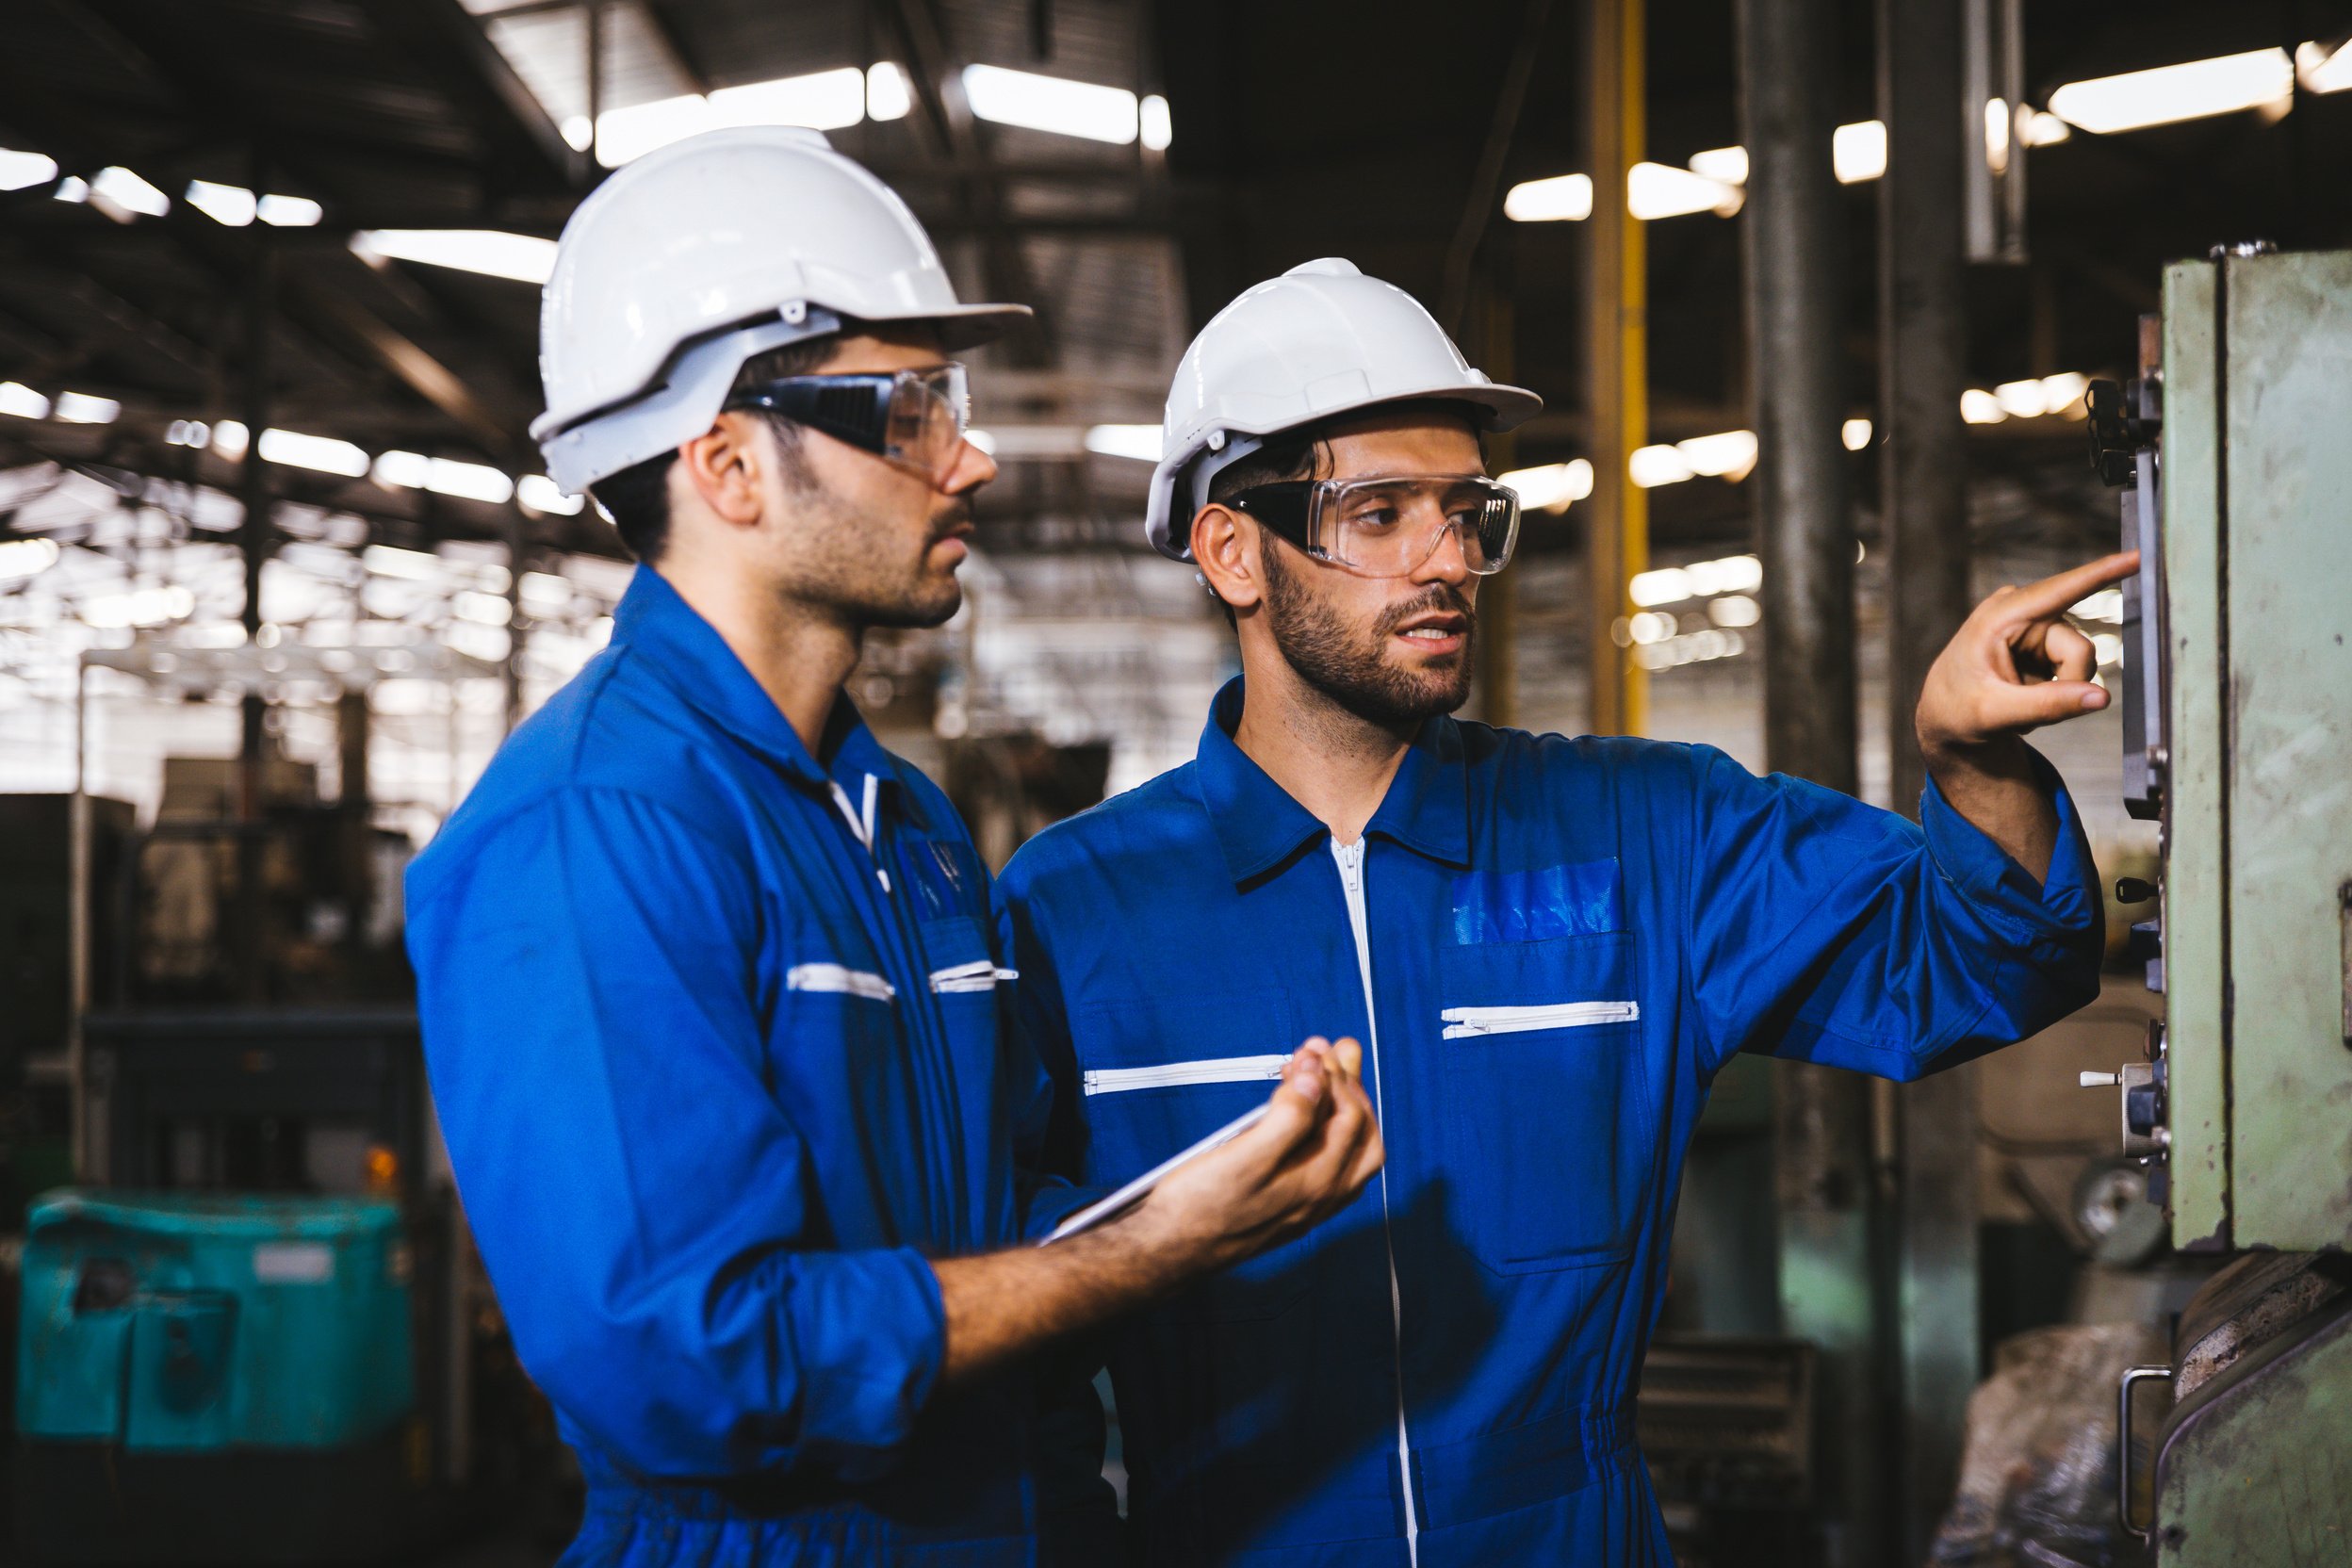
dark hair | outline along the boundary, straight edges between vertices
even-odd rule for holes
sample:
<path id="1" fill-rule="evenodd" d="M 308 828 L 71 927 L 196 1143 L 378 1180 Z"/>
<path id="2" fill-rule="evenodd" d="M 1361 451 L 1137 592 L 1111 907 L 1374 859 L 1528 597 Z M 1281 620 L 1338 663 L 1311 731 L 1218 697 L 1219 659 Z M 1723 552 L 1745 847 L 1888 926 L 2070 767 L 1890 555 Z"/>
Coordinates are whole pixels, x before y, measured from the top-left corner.
<path id="1" fill-rule="evenodd" d="M 590 496 L 613 524 L 625 547 L 637 561 L 652 565 L 666 549 L 670 521 L 667 482 L 678 453 L 672 449 L 594 483 Z M 812 373 L 830 356 L 838 341 L 835 335 L 794 342 L 752 357 L 740 368 L 730 390 L 739 391 L 779 378 Z M 799 451 L 800 427 L 783 416 L 763 411 L 780 453 L 789 461 Z"/>
<path id="2" fill-rule="evenodd" d="M 1315 478 L 1323 461 L 1323 444 L 1334 432 L 1372 417 L 1406 414 L 1462 419 L 1478 438 L 1482 463 L 1486 454 L 1485 428 L 1473 405 L 1452 400 L 1424 399 L 1350 411 L 1286 432 L 1217 473 L 1209 483 L 1207 501 L 1229 505 L 1233 497 L 1258 485 Z M 1230 625 L 1236 624 L 1235 612 L 1210 589 Z"/>

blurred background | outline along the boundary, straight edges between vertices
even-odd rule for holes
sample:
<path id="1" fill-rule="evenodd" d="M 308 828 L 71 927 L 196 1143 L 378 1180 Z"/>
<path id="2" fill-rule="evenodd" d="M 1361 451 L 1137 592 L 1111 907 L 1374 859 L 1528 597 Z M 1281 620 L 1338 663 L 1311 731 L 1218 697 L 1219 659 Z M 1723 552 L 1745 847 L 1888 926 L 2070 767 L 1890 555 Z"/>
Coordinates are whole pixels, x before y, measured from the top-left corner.
<path id="1" fill-rule="evenodd" d="M 2164 264 L 2255 238 L 2302 250 L 2352 241 L 2352 7 L 2301 0 L 2098 8 L 2016 0 L 1803 0 L 1741 20 L 1730 0 L 16 0 L 0 17 L 0 1218 L 28 1271 L 19 1379 L 127 1353 L 38 1336 L 25 1215 L 52 1188 L 172 1195 L 106 1219 L 147 1249 L 278 1247 L 279 1280 L 364 1255 L 393 1304 L 347 1301 L 282 1341 L 345 1345 L 331 1415 L 253 1431 L 204 1423 L 220 1314 L 188 1284 L 155 1364 L 196 1389 L 76 1426 L 20 1387 L 16 1537 L 34 1560 L 549 1560 L 568 1534 L 566 1468 L 470 1253 L 422 1086 L 401 938 L 400 874 L 510 732 L 603 645 L 631 568 L 607 523 L 545 478 L 532 447 L 538 290 L 566 215 L 611 168 L 707 125 L 814 125 L 906 196 L 969 297 L 1033 302 L 1035 326 L 972 355 L 975 436 L 996 458 L 958 616 L 938 631 L 875 635 L 850 691 L 883 739 L 945 785 L 995 866 L 1037 827 L 1187 760 L 1234 645 L 1191 573 L 1149 552 L 1140 520 L 1168 378 L 1191 334 L 1237 290 L 1313 256 L 1344 255 L 1421 298 L 1488 373 L 1539 390 L 1547 410 L 1493 451 L 1529 506 L 1519 562 L 1483 590 L 1476 716 L 1527 727 L 1696 740 L 1913 810 L 1921 776 L 1906 717 L 1920 668 L 1972 597 L 2115 548 L 2118 509 L 2085 455 L 2088 382 L 2136 375 Z M 1722 1080 L 1693 1156 L 1643 1435 L 1687 1561 L 1921 1561 L 1948 1524 L 1970 1393 L 2004 1342 L 2128 1360 L 2213 1267 L 2172 1250 L 2143 1165 L 2121 1158 L 2114 1101 L 2075 1083 L 2138 1054 L 2155 1012 L 2118 904 L 2107 995 L 2077 1018 L 1914 1103 L 1884 1086 L 1825 1091 L 1745 1061 Z M 2045 736 L 2113 880 L 2156 874 L 2157 826 L 2124 811 L 2120 705 Z M 2052 1507 L 2079 1556 L 2001 1557 L 1990 1524 L 1939 1561 L 2125 1561 L 2109 1463 Z M 136 1523 L 39 1435 L 193 1455 Z M 2076 609 L 2117 678 L 2125 612 L 2112 592 Z M 144 1287 L 64 1262 L 77 1313 Z M 2064 1324 L 2117 1326 L 2092 1350 L 2012 1337 Z M 346 1200 L 295 1222 L 241 1196 Z M 2114 1425 L 2112 1374 L 2067 1407 Z M 216 1542 L 186 1523 L 252 1496 Z M 1832 1130 L 1806 1146 L 1790 1117 L 1826 1105 Z M 1789 427 L 1828 407 L 1838 440 Z"/>

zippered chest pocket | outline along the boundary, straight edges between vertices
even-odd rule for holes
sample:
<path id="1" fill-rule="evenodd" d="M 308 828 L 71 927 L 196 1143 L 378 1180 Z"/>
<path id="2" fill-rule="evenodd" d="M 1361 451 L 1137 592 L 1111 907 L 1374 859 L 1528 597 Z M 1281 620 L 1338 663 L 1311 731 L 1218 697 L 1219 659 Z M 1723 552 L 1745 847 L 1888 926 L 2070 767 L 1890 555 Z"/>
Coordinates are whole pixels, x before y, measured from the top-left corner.
<path id="1" fill-rule="evenodd" d="M 1615 1262 L 1629 1254 L 1657 1157 L 1656 1118 L 1644 1063 L 1632 935 L 1613 932 L 1531 941 L 1444 947 L 1440 950 L 1441 1014 L 1434 1021 L 1445 1097 L 1442 1135 L 1458 1200 L 1457 1223 L 1473 1253 L 1495 1273 L 1527 1273 Z"/>

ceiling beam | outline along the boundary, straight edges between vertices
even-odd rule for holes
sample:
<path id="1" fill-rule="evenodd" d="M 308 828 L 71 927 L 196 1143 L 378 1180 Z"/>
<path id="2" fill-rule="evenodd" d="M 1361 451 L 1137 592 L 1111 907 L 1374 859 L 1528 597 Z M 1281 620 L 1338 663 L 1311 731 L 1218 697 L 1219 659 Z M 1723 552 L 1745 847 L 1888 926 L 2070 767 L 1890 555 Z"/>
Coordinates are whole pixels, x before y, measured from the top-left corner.
<path id="1" fill-rule="evenodd" d="M 459 0 L 362 0 L 364 8 L 380 32 L 424 77 L 450 99 L 498 159 L 531 184 L 535 174 L 575 190 L 585 190 L 596 174 L 587 153 L 571 147 L 537 99 Z"/>

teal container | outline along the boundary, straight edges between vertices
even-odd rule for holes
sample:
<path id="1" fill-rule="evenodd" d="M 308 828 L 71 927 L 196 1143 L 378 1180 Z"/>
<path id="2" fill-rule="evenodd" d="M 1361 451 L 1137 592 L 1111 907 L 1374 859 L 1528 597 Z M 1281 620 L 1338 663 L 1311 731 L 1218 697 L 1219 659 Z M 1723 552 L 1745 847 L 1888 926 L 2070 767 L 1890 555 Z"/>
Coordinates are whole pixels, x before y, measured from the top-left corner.
<path id="1" fill-rule="evenodd" d="M 68 1188 L 45 1194 L 31 1205 L 23 1261 L 16 1431 L 27 1445 L 111 1445 L 131 1452 L 192 1455 L 234 1450 L 344 1450 L 385 1435 L 415 1405 L 407 1251 L 399 1207 L 388 1201 L 352 1199 L 127 1193 Z"/>

